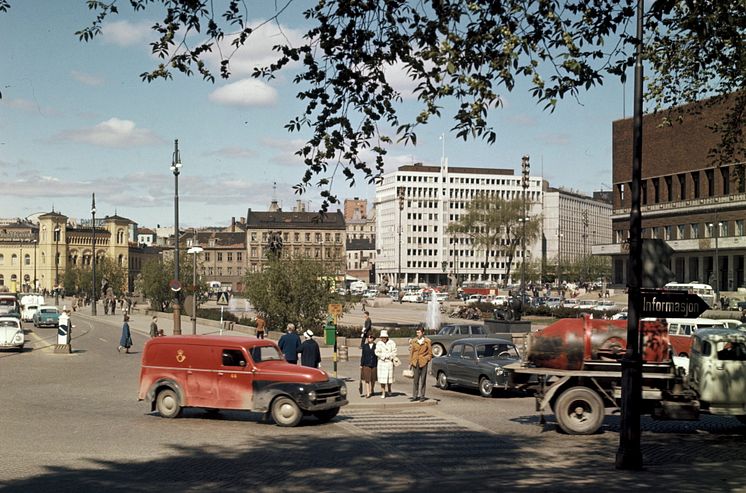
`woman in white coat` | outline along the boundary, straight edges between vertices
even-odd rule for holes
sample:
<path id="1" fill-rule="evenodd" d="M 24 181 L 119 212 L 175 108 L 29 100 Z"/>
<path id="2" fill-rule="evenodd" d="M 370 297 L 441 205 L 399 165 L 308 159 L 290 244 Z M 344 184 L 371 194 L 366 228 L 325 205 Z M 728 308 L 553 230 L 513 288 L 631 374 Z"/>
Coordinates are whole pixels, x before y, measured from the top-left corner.
<path id="1" fill-rule="evenodd" d="M 376 344 L 375 353 L 378 359 L 377 368 L 377 377 L 382 389 L 382 393 L 381 397 L 385 399 L 387 391 L 391 395 L 391 385 L 394 380 L 394 359 L 397 354 L 397 348 L 395 342 L 389 339 L 387 330 L 382 330 L 380 334 L 380 339 Z"/>

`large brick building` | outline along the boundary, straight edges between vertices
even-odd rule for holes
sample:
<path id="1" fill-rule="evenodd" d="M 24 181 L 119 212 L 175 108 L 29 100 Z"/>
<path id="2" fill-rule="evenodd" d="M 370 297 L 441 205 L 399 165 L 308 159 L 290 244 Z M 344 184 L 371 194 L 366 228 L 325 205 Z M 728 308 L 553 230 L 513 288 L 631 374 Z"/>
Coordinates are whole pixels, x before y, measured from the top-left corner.
<path id="1" fill-rule="evenodd" d="M 744 265 L 746 261 L 746 188 L 736 175 L 743 173 L 746 157 L 738 154 L 726 164 L 715 163 L 710 151 L 720 146 L 720 136 L 711 128 L 721 121 L 726 111 L 726 106 L 689 105 L 678 109 L 683 115 L 683 119 L 674 118 L 672 126 L 662 126 L 662 115 L 646 115 L 643 120 L 643 156 L 641 202 L 643 237 L 664 240 L 673 250 L 669 266 L 674 281 L 685 282 L 696 281 L 712 284 L 716 291 L 733 291 L 746 285 L 744 278 Z M 613 188 L 612 244 L 594 247 L 594 254 L 613 255 L 613 282 L 618 285 L 626 285 L 629 226 L 633 127 L 631 118 L 613 122 Z M 688 111 L 701 108 L 701 112 Z"/>

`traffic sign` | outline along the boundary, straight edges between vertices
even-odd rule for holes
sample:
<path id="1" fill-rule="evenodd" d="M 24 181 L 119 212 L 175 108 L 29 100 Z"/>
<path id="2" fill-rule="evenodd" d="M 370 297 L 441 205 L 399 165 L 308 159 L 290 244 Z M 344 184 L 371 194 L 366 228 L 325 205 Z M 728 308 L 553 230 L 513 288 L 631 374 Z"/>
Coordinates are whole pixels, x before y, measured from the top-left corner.
<path id="1" fill-rule="evenodd" d="M 181 290 L 181 285 L 179 281 L 175 279 L 174 279 L 169 282 L 169 286 L 172 291 L 177 292 Z"/>
<path id="2" fill-rule="evenodd" d="M 228 292 L 224 291 L 220 292 L 219 291 L 217 298 L 217 302 L 216 300 L 217 305 L 228 305 L 229 303 L 229 296 Z"/>
<path id="3" fill-rule="evenodd" d="M 343 308 L 342 304 L 329 304 L 328 307 L 328 312 L 330 315 L 337 316 L 342 314 L 343 312 Z"/>
<path id="4" fill-rule="evenodd" d="M 641 317 L 670 318 L 696 318 L 709 308 L 707 304 L 702 298 L 695 294 L 683 291 L 679 291 L 662 289 L 641 289 L 642 303 L 642 308 Z"/>

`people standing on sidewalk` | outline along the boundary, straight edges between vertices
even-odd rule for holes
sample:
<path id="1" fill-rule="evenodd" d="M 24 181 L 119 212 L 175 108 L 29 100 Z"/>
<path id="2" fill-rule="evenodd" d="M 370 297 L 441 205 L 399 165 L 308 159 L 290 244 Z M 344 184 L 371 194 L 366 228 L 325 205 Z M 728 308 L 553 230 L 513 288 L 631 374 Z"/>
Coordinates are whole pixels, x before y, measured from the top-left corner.
<path id="1" fill-rule="evenodd" d="M 158 337 L 160 334 L 157 324 L 157 316 L 153 316 L 151 321 L 150 328 L 150 337 L 153 338 Z"/>
<path id="2" fill-rule="evenodd" d="M 362 348 L 367 341 L 367 336 L 371 333 L 372 327 L 372 322 L 368 311 L 365 311 L 364 314 L 365 317 L 361 334 L 361 342 L 360 347 Z"/>
<path id="3" fill-rule="evenodd" d="M 378 359 L 375 353 L 376 348 L 375 337 L 373 333 L 368 333 L 366 342 L 362 346 L 361 364 L 360 362 L 361 373 L 360 378 L 364 386 L 361 390 L 361 397 L 370 398 L 373 394 L 374 386 L 377 379 L 377 369 Z"/>
<path id="4" fill-rule="evenodd" d="M 319 345 L 313 338 L 313 331 L 307 330 L 304 334 L 304 341 L 301 343 L 300 350 L 301 357 L 300 358 L 301 365 L 307 367 L 318 368 L 321 362 L 321 358 Z"/>
<path id="5" fill-rule="evenodd" d="M 424 328 L 418 327 L 416 331 L 416 337 L 410 341 L 410 365 L 413 370 L 413 394 L 410 401 L 425 401 L 426 381 L 428 364 L 432 358 L 432 347 L 431 340 L 424 335 Z"/>
<path id="6" fill-rule="evenodd" d="M 298 354 L 300 351 L 301 341 L 296 331 L 296 326 L 290 322 L 287 326 L 287 332 L 278 340 L 278 346 L 283 353 L 287 362 L 291 364 L 297 364 L 298 358 Z"/>
<path id="7" fill-rule="evenodd" d="M 126 353 L 129 353 L 129 348 L 133 345 L 132 341 L 131 334 L 128 322 L 129 322 L 129 316 L 125 314 L 123 320 L 122 332 L 118 348 L 118 353 L 124 348 Z"/>
<path id="8" fill-rule="evenodd" d="M 380 339 L 376 345 L 375 354 L 378 358 L 377 367 L 377 379 L 381 385 L 382 391 L 381 397 L 385 399 L 387 392 L 391 395 L 391 385 L 394 380 L 394 359 L 396 356 L 397 350 L 395 342 L 389 339 L 387 330 L 383 329 L 380 334 Z"/>
<path id="9" fill-rule="evenodd" d="M 262 314 L 258 314 L 256 320 L 256 337 L 260 339 L 264 339 L 265 337 L 266 320 Z"/>

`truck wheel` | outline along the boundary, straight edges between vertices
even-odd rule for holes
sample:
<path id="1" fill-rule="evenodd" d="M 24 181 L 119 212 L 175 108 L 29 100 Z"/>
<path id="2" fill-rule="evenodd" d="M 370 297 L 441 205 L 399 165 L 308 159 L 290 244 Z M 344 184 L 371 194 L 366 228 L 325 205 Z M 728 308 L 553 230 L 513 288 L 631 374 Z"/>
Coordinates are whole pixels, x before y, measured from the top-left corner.
<path id="1" fill-rule="evenodd" d="M 597 393 L 585 387 L 577 386 L 564 391 L 558 398 L 554 407 L 555 414 L 560 428 L 569 435 L 587 435 L 595 433 L 602 424 L 605 412 L 603 402 Z"/>
<path id="2" fill-rule="evenodd" d="M 172 389 L 164 389 L 158 393 L 156 400 L 156 409 L 161 416 L 165 418 L 177 418 L 181 413 L 181 407 L 179 403 L 178 395 Z"/>
<path id="3" fill-rule="evenodd" d="M 293 399 L 285 396 L 279 397 L 273 402 L 271 410 L 272 416 L 277 425 L 285 427 L 293 427 L 299 424 L 302 418 L 303 413 Z"/>
<path id="4" fill-rule="evenodd" d="M 319 421 L 324 423 L 329 421 L 338 415 L 340 409 L 341 408 L 337 407 L 335 408 L 314 412 L 314 415 Z"/>
<path id="5" fill-rule="evenodd" d="M 440 344 L 434 344 L 432 347 L 432 351 L 433 357 L 440 357 L 444 355 L 445 353 L 445 347 Z"/>
<path id="6" fill-rule="evenodd" d="M 449 383 L 448 378 L 445 372 L 444 371 L 440 371 L 437 375 L 437 383 L 438 387 L 445 390 L 449 388 Z"/>
<path id="7" fill-rule="evenodd" d="M 479 392 L 482 397 L 492 397 L 492 392 L 493 386 L 489 379 L 483 376 L 479 380 L 478 389 L 479 387 Z"/>

